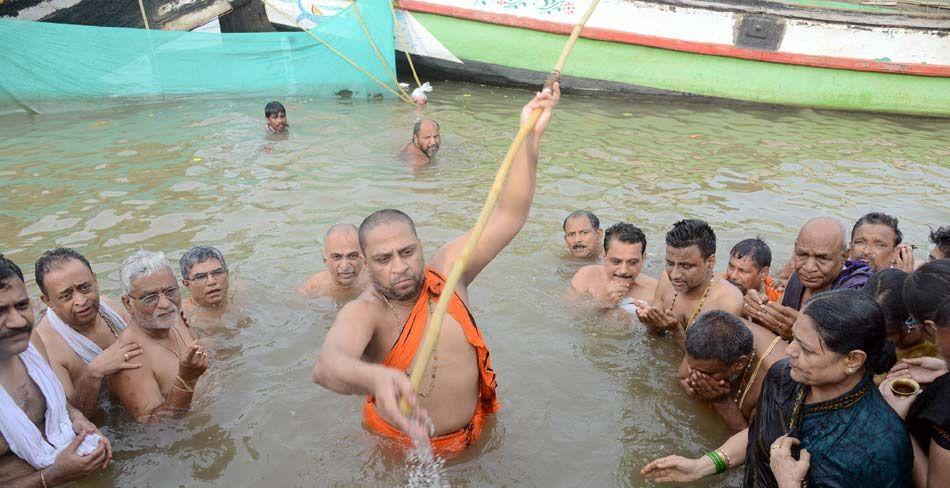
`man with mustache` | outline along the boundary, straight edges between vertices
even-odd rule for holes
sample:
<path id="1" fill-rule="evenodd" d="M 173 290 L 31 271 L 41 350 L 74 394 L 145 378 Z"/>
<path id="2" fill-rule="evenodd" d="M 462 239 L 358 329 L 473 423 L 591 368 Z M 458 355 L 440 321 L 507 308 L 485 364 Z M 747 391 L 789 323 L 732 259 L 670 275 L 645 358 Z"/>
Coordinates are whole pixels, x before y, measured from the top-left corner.
<path id="1" fill-rule="evenodd" d="M 897 268 L 907 273 L 914 272 L 914 264 L 913 249 L 907 244 L 902 244 L 903 235 L 898 226 L 898 219 L 887 214 L 875 212 L 863 215 L 854 225 L 851 234 L 850 260 L 855 261 L 860 261 L 870 266 L 873 271 L 879 271 L 890 268 Z"/>
<path id="2" fill-rule="evenodd" d="M 46 351 L 40 338 L 32 334 L 34 319 L 33 310 L 20 268 L 16 264 L 0 255 L 0 485 L 11 488 L 55 486 L 83 478 L 106 467 L 112 455 L 110 442 L 81 413 L 67 402 L 65 393 L 46 359 Z"/>
<path id="3" fill-rule="evenodd" d="M 862 288 L 867 282 L 872 272 L 870 267 L 864 262 L 847 260 L 849 254 L 844 226 L 836 219 L 829 217 L 818 217 L 810 220 L 802 227 L 795 242 L 792 260 L 793 273 L 780 300 L 770 301 L 767 297 L 753 290 L 746 295 L 744 303 L 744 315 L 787 340 L 791 340 L 791 328 L 803 304 L 816 294 L 822 291 L 844 288 Z"/>
<path id="4" fill-rule="evenodd" d="M 373 432 L 404 446 L 412 444 L 407 435 L 413 424 L 401 411 L 398 404 L 402 399 L 433 421 L 432 446 L 437 454 L 456 455 L 479 439 L 486 417 L 500 408 L 496 395 L 496 382 L 487 347 L 470 311 L 468 285 L 520 231 L 528 217 L 536 185 L 537 162 L 541 136 L 549 123 L 560 93 L 556 82 L 551 90 L 543 90 L 522 109 L 521 124 L 526 125 L 534 108 L 542 111 L 513 160 L 507 182 L 455 290 L 444 290 L 445 278 L 471 235 L 470 231 L 452 240 L 437 250 L 428 266 L 425 262 L 422 241 L 418 238 L 412 219 L 402 212 L 392 209 L 380 210 L 367 217 L 359 227 L 358 236 L 374 285 L 341 309 L 325 339 L 312 373 L 316 383 L 339 393 L 369 395 L 364 407 L 364 425 Z M 414 391 L 406 372 L 411 366 L 434 308 L 442 293 L 452 293 L 440 336 L 418 392 Z"/>
<path id="5" fill-rule="evenodd" d="M 734 246 L 730 252 L 725 278 L 734 285 L 744 294 L 751 290 L 755 290 L 762 294 L 766 294 L 770 300 L 778 300 L 783 292 L 774 285 L 772 278 L 769 274 L 772 257 L 770 247 L 759 237 L 741 241 Z"/>
<path id="6" fill-rule="evenodd" d="M 658 281 L 651 277 L 641 274 L 645 255 L 646 239 L 644 233 L 634 225 L 626 223 L 617 223 L 606 230 L 603 246 L 606 251 L 603 264 L 595 264 L 582 267 L 573 277 L 568 298 L 573 301 L 587 295 L 595 307 L 606 310 L 615 308 L 619 306 L 634 313 L 637 306 L 632 304 L 634 299 L 642 301 L 653 299 Z"/>
<path id="7" fill-rule="evenodd" d="M 410 142 L 405 145 L 401 150 L 401 157 L 406 161 L 414 165 L 424 165 L 430 163 L 438 151 L 441 143 L 440 128 L 438 124 L 435 120 L 428 118 L 424 118 L 414 123 L 412 137 Z"/>
<path id="8" fill-rule="evenodd" d="M 570 256 L 577 259 L 597 262 L 604 253 L 602 243 L 604 236 L 604 232 L 600 227 L 600 221 L 596 215 L 586 210 L 575 210 L 563 222 L 564 239 Z"/>
<path id="9" fill-rule="evenodd" d="M 192 330 L 182 321 L 180 312 L 181 298 L 172 267 L 163 254 L 140 250 L 123 262 L 120 272 L 120 282 L 124 295 L 121 300 L 131 316 L 130 324 L 119 338 L 119 342 L 141 344 L 142 354 L 139 358 L 142 368 L 124 370 L 110 377 L 110 388 L 133 417 L 140 422 L 157 422 L 169 416 L 180 415 L 190 408 L 196 383 L 209 366 L 206 349 L 199 344 Z"/>
<path id="10" fill-rule="evenodd" d="M 735 286 L 715 273 L 716 236 L 712 228 L 705 221 L 688 219 L 677 222 L 666 235 L 666 271 L 660 278 L 652 304 L 641 302 L 636 315 L 652 331 L 670 333 L 680 346 L 684 348 L 685 332 L 702 312 L 721 310 L 737 315 L 742 312 L 742 294 Z"/>
<path id="11" fill-rule="evenodd" d="M 98 281 L 85 257 L 72 249 L 60 248 L 44 252 L 35 265 L 35 280 L 42 294 L 41 299 L 49 308 L 36 330 L 46 346 L 52 369 L 57 375 L 69 401 L 87 416 L 92 417 L 98 410 L 101 389 L 104 379 L 121 370 L 140 367 L 135 358 L 141 354 L 141 348 L 135 343 L 121 344 L 117 342 L 118 335 L 126 328 L 129 317 L 124 308 L 99 293 Z"/>
<path id="12" fill-rule="evenodd" d="M 229 302 L 229 273 L 223 254 L 216 248 L 209 246 L 195 246 L 184 253 L 179 261 L 182 277 L 181 283 L 189 290 L 189 295 L 184 301 L 181 307 L 183 314 L 188 320 L 188 324 L 193 326 L 197 323 L 202 323 L 219 319 L 227 310 Z"/>
<path id="13" fill-rule="evenodd" d="M 325 236 L 323 250 L 323 259 L 326 269 L 308 279 L 298 290 L 303 294 L 310 297 L 326 297 L 341 305 L 354 299 L 369 285 L 370 281 L 368 274 L 364 272 L 365 260 L 360 249 L 356 227 L 350 224 L 337 224 L 329 228 Z"/>

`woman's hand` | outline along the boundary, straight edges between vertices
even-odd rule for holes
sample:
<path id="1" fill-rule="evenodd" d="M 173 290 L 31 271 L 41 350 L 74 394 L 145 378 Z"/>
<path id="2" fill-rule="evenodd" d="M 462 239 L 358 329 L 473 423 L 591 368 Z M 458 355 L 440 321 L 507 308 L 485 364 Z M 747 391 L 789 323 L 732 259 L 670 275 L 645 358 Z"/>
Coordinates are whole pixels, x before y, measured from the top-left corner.
<path id="1" fill-rule="evenodd" d="M 810 455 L 807 450 L 803 449 L 800 452 L 799 459 L 795 460 L 791 452 L 792 446 L 797 445 L 801 442 L 797 439 L 786 436 L 781 436 L 772 445 L 770 449 L 770 465 L 772 472 L 778 483 L 779 488 L 801 488 L 802 484 L 806 477 L 810 464 Z"/>
<path id="2" fill-rule="evenodd" d="M 658 482 L 687 482 L 696 480 L 715 473 L 715 467 L 711 459 L 705 456 L 698 459 L 689 459 L 679 456 L 667 456 L 650 463 L 641 470 L 640 474 L 653 481 Z"/>

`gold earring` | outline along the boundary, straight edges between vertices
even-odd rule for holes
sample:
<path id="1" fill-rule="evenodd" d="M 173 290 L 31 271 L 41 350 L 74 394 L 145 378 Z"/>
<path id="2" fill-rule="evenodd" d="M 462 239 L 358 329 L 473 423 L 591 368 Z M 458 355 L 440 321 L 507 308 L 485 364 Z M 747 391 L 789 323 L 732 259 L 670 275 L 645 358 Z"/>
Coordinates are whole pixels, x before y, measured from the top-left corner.
<path id="1" fill-rule="evenodd" d="M 851 368 L 847 368 L 846 371 L 846 375 L 850 375 L 854 374 L 855 371 Z"/>

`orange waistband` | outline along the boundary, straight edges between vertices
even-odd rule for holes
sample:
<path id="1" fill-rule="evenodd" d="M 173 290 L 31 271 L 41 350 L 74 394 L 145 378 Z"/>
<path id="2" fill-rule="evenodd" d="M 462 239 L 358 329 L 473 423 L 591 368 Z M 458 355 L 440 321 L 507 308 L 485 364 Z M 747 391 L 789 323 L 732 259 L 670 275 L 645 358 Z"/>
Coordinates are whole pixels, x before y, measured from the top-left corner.
<path id="1" fill-rule="evenodd" d="M 434 453 L 445 458 L 450 458 L 459 454 L 474 443 L 480 436 L 487 415 L 494 412 L 487 412 L 479 400 L 471 421 L 466 426 L 454 432 L 430 438 Z M 368 401 L 364 403 L 364 424 L 368 430 L 389 440 L 404 448 L 410 448 L 412 444 L 411 439 L 404 433 L 393 427 L 380 417 L 375 408 L 375 404 Z"/>

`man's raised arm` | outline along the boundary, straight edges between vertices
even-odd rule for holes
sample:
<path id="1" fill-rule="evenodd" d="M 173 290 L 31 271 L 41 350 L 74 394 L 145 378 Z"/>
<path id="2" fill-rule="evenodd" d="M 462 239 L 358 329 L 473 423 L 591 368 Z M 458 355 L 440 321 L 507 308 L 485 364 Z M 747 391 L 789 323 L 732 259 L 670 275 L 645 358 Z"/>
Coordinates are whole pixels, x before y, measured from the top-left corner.
<path id="1" fill-rule="evenodd" d="M 488 221 L 485 229 L 461 278 L 461 285 L 468 285 L 481 271 L 519 232 L 527 219 L 532 202 L 536 184 L 536 172 L 541 138 L 553 115 L 553 110 L 560 97 L 559 84 L 555 83 L 550 92 L 546 90 L 539 93 L 523 108 L 521 116 L 521 125 L 525 125 L 532 111 L 536 108 L 542 109 L 541 115 L 514 158 L 508 179 L 502 191 L 497 204 Z M 447 272 L 458 257 L 473 231 L 469 231 L 445 245 L 437 252 L 433 260 L 435 266 Z"/>

